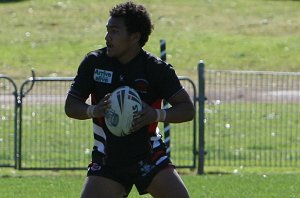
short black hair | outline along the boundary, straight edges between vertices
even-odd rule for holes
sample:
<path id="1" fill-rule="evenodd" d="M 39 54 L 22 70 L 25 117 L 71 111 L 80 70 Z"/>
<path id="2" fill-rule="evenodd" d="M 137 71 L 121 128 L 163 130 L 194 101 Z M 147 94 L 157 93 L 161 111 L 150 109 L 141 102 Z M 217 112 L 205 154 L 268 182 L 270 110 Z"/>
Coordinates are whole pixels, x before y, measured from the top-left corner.
<path id="1" fill-rule="evenodd" d="M 136 4 L 131 1 L 127 1 L 129 2 L 122 3 L 117 5 L 110 10 L 110 16 L 113 17 L 117 17 L 124 18 L 125 25 L 129 33 L 140 32 L 141 36 L 139 43 L 142 48 L 148 40 L 149 36 L 154 28 L 154 27 L 151 21 L 149 14 L 144 6 Z"/>

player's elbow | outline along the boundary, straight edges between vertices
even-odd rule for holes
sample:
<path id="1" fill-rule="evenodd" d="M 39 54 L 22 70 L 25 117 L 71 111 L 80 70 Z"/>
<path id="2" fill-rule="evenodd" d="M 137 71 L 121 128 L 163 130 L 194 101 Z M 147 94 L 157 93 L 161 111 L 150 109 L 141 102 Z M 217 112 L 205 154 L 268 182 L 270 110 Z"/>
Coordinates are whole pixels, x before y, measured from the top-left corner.
<path id="1" fill-rule="evenodd" d="M 64 108 L 65 113 L 68 117 L 72 117 L 71 109 L 70 106 L 66 100 Z"/>
<path id="2" fill-rule="evenodd" d="M 194 119 L 195 115 L 195 108 L 193 104 L 192 103 L 187 106 L 186 117 L 187 121 L 190 121 Z"/>
<path id="3" fill-rule="evenodd" d="M 74 112 L 73 114 L 74 109 L 74 105 L 73 102 L 74 104 L 72 97 L 68 96 L 66 99 L 64 109 L 65 113 L 68 117 L 73 118 L 74 116 L 73 117 Z"/>

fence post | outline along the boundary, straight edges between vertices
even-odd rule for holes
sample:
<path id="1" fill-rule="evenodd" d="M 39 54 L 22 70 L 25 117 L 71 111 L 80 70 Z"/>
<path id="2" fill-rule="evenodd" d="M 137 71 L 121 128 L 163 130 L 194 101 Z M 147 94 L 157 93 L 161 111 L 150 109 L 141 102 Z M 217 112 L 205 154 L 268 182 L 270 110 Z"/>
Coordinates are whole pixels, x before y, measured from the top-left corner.
<path id="1" fill-rule="evenodd" d="M 170 141 L 170 124 L 165 122 L 164 123 L 164 130 L 165 142 L 167 149 L 167 154 L 169 158 L 170 156 L 171 151 L 170 144 L 171 146 Z M 161 39 L 160 42 L 160 47 L 161 59 L 164 61 L 166 61 L 166 41 L 163 39 Z M 168 107 L 168 102 L 165 100 L 163 100 L 163 109 L 169 108 Z"/>
<path id="2" fill-rule="evenodd" d="M 20 92 L 18 98 L 19 119 L 19 124 L 18 122 L 19 128 L 18 146 L 17 167 L 17 169 L 20 170 L 22 169 L 22 142 L 23 130 L 22 126 L 23 116 L 22 118 L 23 110 L 23 106 L 22 101 L 23 103 L 23 98 L 31 91 L 34 85 L 35 81 L 35 73 L 33 69 L 31 70 L 32 76 L 21 85 Z M 31 83 L 30 87 L 26 90 L 24 91 L 25 86 L 26 82 L 31 82 Z"/>
<path id="3" fill-rule="evenodd" d="M 18 145 L 19 141 L 18 143 L 19 138 L 20 138 L 18 121 L 19 121 L 18 117 L 18 113 L 20 108 L 21 103 L 20 102 L 20 97 L 18 93 L 17 88 L 16 89 L 14 93 L 15 99 L 15 116 L 14 120 L 15 136 L 15 154 L 15 166 L 14 168 L 19 170 L 19 163 L 20 153 L 18 149 L 19 148 Z"/>
<path id="4" fill-rule="evenodd" d="M 200 174 L 204 174 L 204 166 L 205 148 L 204 129 L 205 128 L 204 125 L 205 117 L 204 113 L 205 91 L 205 73 L 204 75 L 205 69 L 205 65 L 203 60 L 200 60 L 198 64 L 198 88 L 199 92 L 198 99 L 198 109 L 199 117 L 198 122 L 199 120 L 199 150 L 198 169 L 197 173 Z"/>

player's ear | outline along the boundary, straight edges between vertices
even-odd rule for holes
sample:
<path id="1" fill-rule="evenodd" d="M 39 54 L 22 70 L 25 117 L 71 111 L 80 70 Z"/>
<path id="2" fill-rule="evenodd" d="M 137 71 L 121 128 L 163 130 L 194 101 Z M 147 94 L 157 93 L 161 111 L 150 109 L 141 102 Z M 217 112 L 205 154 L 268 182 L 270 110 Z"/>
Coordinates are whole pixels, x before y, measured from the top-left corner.
<path id="1" fill-rule="evenodd" d="M 131 34 L 131 38 L 133 42 L 138 43 L 139 43 L 141 37 L 141 33 L 139 32 L 135 32 Z"/>

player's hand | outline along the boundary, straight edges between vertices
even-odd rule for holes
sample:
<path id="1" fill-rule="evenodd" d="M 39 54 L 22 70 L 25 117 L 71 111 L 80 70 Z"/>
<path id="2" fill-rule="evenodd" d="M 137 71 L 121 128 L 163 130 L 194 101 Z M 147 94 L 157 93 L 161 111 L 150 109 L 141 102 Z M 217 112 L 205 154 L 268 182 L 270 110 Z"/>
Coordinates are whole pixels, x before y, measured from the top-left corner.
<path id="1" fill-rule="evenodd" d="M 95 111 L 94 109 L 94 113 L 95 117 L 104 117 L 105 115 L 106 110 L 110 107 L 111 102 L 110 99 L 111 93 L 109 93 L 105 95 L 96 106 Z"/>
<path id="2" fill-rule="evenodd" d="M 146 103 L 143 102 L 143 106 L 142 110 L 138 112 L 133 121 L 131 130 L 129 131 L 136 131 L 147 125 L 148 125 L 156 121 L 157 117 L 155 109 L 150 106 Z"/>

